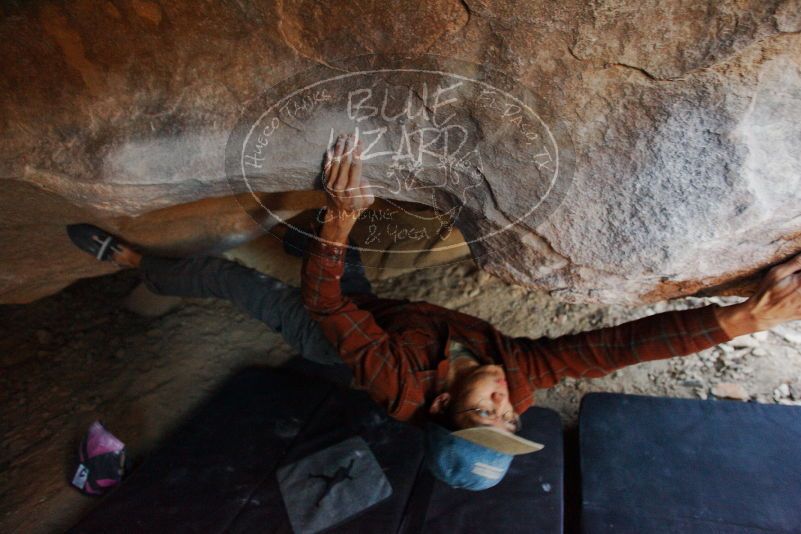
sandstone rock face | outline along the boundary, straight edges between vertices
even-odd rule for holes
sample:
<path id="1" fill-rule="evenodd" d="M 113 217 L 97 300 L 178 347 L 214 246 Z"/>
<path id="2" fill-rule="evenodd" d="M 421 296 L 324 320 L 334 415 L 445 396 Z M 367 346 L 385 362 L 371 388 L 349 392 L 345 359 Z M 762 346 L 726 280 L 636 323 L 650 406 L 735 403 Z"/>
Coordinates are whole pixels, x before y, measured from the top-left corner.
<path id="1" fill-rule="evenodd" d="M 706 291 L 741 291 L 749 276 L 801 249 L 801 6 L 797 0 L 579 2 L 446 0 L 386 3 L 357 0 L 342 5 L 289 0 L 211 3 L 136 1 L 41 2 L 2 8 L 1 37 L 0 230 L 0 302 L 24 302 L 54 292 L 75 279 L 111 271 L 70 247 L 62 225 L 83 220 L 100 224 L 159 251 L 219 250 L 259 235 L 288 209 L 309 208 L 280 202 L 259 206 L 260 194 L 317 188 L 323 148 L 333 131 L 358 128 L 377 156 L 365 162 L 365 172 L 380 197 L 403 212 L 401 200 L 433 206 L 439 215 L 415 228 L 401 228 L 386 212 L 373 233 L 366 229 L 360 247 L 382 249 L 437 225 L 444 238 L 457 227 L 482 268 L 515 283 L 556 292 L 566 300 L 640 303 Z"/>

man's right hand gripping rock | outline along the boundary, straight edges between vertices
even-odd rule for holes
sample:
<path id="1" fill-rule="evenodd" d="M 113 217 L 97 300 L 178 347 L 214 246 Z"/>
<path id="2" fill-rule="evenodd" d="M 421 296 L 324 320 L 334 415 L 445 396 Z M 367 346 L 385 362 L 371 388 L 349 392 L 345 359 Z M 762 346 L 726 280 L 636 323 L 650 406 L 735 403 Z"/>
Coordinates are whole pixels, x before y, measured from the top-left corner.
<path id="1" fill-rule="evenodd" d="M 336 244 L 347 244 L 349 234 L 362 212 L 374 203 L 374 196 L 370 192 L 368 183 L 362 176 L 362 143 L 352 135 L 340 134 L 333 147 L 327 149 L 323 178 L 323 184 L 327 193 L 327 209 L 324 223 L 320 233 L 320 239 Z"/>

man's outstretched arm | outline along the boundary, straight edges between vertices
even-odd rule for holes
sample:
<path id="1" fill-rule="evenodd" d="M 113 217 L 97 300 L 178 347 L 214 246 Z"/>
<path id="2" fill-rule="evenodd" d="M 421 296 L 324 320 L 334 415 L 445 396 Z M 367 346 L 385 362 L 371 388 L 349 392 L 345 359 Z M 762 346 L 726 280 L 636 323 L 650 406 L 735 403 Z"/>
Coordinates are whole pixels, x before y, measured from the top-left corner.
<path id="1" fill-rule="evenodd" d="M 341 293 L 340 280 L 343 274 L 348 237 L 360 213 L 372 204 L 373 198 L 361 176 L 360 145 L 350 146 L 344 139 L 339 141 L 334 151 L 327 152 L 324 181 L 328 196 L 326 216 L 317 238 L 311 240 L 304 261 L 301 277 L 301 287 L 304 303 L 310 314 L 319 323 L 326 338 L 333 344 L 343 361 L 352 369 L 356 385 L 366 388 L 374 400 L 385 408 L 391 416 L 406 421 L 414 412 L 414 406 L 400 402 L 402 367 L 408 349 L 397 336 L 391 335 L 378 325 L 370 312 L 361 309 L 349 298 Z"/>
<path id="2" fill-rule="evenodd" d="M 665 312 L 615 326 L 553 339 L 545 338 L 535 339 L 517 338 L 513 341 L 519 349 L 518 354 L 519 365 L 529 378 L 533 387 L 542 388 L 553 386 L 563 377 L 598 377 L 623 367 L 641 362 L 692 354 L 742 335 L 771 328 L 784 322 L 801 319 L 801 254 L 771 269 L 762 281 L 755 295 L 741 303 L 724 307 L 712 305 L 690 310 Z"/>
<path id="3" fill-rule="evenodd" d="M 342 295 L 340 282 L 344 269 L 344 259 L 348 244 L 348 238 L 358 216 L 372 204 L 373 200 L 361 178 L 361 144 L 355 145 L 353 138 L 340 135 L 334 147 L 327 150 L 325 163 L 323 181 L 327 193 L 327 205 L 324 222 L 317 237 L 311 240 L 304 259 L 301 277 L 301 287 L 304 303 L 313 318 L 319 322 L 326 336 L 334 345 L 345 362 L 353 367 L 369 348 L 379 344 L 387 338 L 386 332 L 377 325 L 369 312 L 359 309 L 352 300 Z M 361 382 L 361 377 L 356 376 L 357 381 Z"/>

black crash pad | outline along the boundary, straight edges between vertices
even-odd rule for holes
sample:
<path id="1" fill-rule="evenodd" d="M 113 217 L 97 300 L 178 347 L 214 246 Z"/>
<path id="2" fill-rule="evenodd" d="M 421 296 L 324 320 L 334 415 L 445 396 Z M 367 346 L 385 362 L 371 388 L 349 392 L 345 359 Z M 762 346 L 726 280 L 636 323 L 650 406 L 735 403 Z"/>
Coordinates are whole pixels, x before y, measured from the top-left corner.
<path id="1" fill-rule="evenodd" d="M 557 414 L 549 410 L 535 408 L 523 415 L 523 435 L 546 444 L 545 450 L 515 460 L 507 478 L 495 488 L 484 493 L 453 490 L 433 480 L 423 466 L 423 442 L 421 429 L 389 419 L 364 393 L 339 387 L 319 378 L 273 369 L 249 368 L 236 375 L 186 420 L 162 445 L 116 489 L 107 496 L 71 531 L 81 533 L 124 532 L 292 532 L 275 470 L 356 435 L 365 440 L 392 487 L 392 496 L 325 532 L 428 532 L 482 529 L 513 531 L 561 532 L 562 473 L 561 432 Z"/>
<path id="2" fill-rule="evenodd" d="M 581 405 L 579 425 L 582 489 L 582 531 L 588 533 L 665 533 L 670 532 L 716 534 L 801 532 L 801 407 L 708 400 L 675 399 L 616 394 L 597 393 L 585 396 Z"/>
<path id="3" fill-rule="evenodd" d="M 423 451 L 422 433 L 417 428 L 392 420 L 363 392 L 337 388 L 318 408 L 289 451 L 281 458 L 280 465 L 291 464 L 309 455 L 353 436 L 361 436 L 367 443 L 382 468 L 393 490 L 391 497 L 343 524 L 326 532 L 392 532 L 397 530 L 402 520 L 411 489 L 422 463 Z M 227 531 L 247 533 L 254 532 L 292 532 L 288 515 L 284 506 L 277 478 L 274 473 L 270 473 L 255 490 Z M 309 382 L 306 387 L 316 388 L 316 382 Z"/>

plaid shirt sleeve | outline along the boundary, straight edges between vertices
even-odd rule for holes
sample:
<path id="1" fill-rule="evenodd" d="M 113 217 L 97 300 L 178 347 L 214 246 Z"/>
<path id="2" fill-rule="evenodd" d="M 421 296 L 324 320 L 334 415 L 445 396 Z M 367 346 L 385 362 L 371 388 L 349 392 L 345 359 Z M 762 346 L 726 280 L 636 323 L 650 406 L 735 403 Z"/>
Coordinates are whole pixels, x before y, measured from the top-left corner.
<path id="1" fill-rule="evenodd" d="M 521 350 L 516 351 L 518 367 L 528 378 L 532 388 L 547 388 L 553 386 L 563 377 L 599 377 L 626 366 L 642 362 L 692 354 L 731 339 L 720 326 L 714 314 L 715 304 L 695 309 L 665 312 L 612 327 L 551 339 L 546 337 L 535 340 L 517 337 L 514 341 Z"/>
<path id="2" fill-rule="evenodd" d="M 344 269 L 344 258 L 347 246 L 327 243 L 319 239 L 311 239 L 304 260 L 301 276 L 301 288 L 304 304 L 314 320 L 318 321 L 326 338 L 334 345 L 343 361 L 352 369 L 356 386 L 367 389 L 372 398 L 392 415 L 398 412 L 401 393 L 402 363 L 405 349 L 396 337 L 389 334 L 377 324 L 370 312 L 361 309 L 350 299 L 341 293 L 340 282 Z"/>

